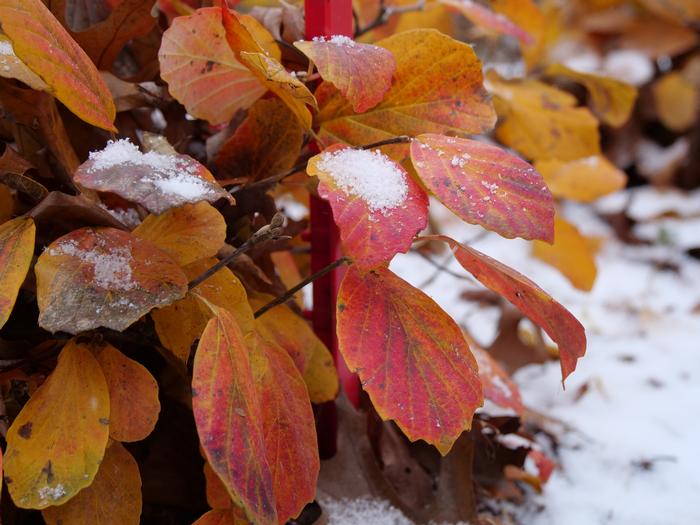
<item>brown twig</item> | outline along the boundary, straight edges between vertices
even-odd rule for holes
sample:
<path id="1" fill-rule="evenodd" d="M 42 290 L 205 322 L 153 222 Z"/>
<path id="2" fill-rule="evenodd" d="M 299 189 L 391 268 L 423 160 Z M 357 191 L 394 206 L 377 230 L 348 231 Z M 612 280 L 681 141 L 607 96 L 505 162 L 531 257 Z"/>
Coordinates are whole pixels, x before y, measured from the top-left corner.
<path id="1" fill-rule="evenodd" d="M 254 315 L 257 318 L 276 306 L 284 303 L 293 298 L 295 294 L 307 285 L 327 274 L 343 264 L 348 264 L 352 261 L 347 257 L 341 257 L 320 270 L 311 275 L 297 284 L 282 295 L 271 301 L 256 311 Z"/>
<path id="2" fill-rule="evenodd" d="M 413 4 L 406 6 L 386 6 L 384 0 L 381 0 L 379 10 L 375 19 L 363 28 L 356 27 L 354 38 L 356 39 L 365 34 L 388 22 L 391 17 L 398 14 L 422 10 L 425 6 L 425 0 L 418 0 Z"/>

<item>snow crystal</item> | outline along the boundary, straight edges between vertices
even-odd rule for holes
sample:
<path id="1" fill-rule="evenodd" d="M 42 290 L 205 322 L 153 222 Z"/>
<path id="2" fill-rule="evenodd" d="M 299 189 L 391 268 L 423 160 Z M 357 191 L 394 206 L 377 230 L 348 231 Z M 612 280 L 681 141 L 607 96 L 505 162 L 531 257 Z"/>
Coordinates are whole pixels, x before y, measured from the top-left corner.
<path id="1" fill-rule="evenodd" d="M 154 183 L 163 193 L 174 195 L 190 200 L 199 198 L 207 194 L 209 190 L 206 186 L 201 178 L 195 176 L 184 174 L 179 174 L 172 178 L 155 180 Z"/>
<path id="2" fill-rule="evenodd" d="M 55 501 L 63 497 L 66 493 L 64 486 L 62 484 L 58 484 L 54 487 L 43 486 L 38 491 L 39 498 L 43 501 L 48 500 Z"/>
<path id="3" fill-rule="evenodd" d="M 339 500 L 322 498 L 321 503 L 324 510 L 328 515 L 328 525 L 358 525 L 362 524 L 383 525 L 414 525 L 414 522 L 407 517 L 398 509 L 394 507 L 387 501 L 374 498 L 366 497 L 364 498 Z M 468 525 L 461 522 L 453 525 Z M 432 522 L 433 525 L 439 525 Z"/>
<path id="4" fill-rule="evenodd" d="M 619 80 L 635 86 L 640 86 L 648 82 L 654 76 L 654 68 L 653 64 L 647 55 L 637 50 L 616 50 L 607 54 L 602 67 L 603 73 Z"/>
<path id="5" fill-rule="evenodd" d="M 15 55 L 13 47 L 11 42 L 7 41 L 0 41 L 0 55 L 13 56 Z"/>
<path id="6" fill-rule="evenodd" d="M 451 164 L 454 168 L 455 167 L 459 166 L 460 168 L 464 167 L 465 163 L 472 157 L 467 153 L 463 154 L 458 156 L 459 155 L 454 155 L 451 160 Z"/>
<path id="7" fill-rule="evenodd" d="M 106 211 L 111 215 L 118 220 L 123 224 L 131 228 L 138 226 L 141 222 L 140 216 L 136 210 L 132 208 L 124 209 L 111 209 L 102 203 L 98 203 L 98 206 Z"/>
<path id="8" fill-rule="evenodd" d="M 137 284 L 132 279 L 132 270 L 131 266 L 132 256 L 128 247 L 118 247 L 108 248 L 98 243 L 94 250 L 87 251 L 79 247 L 77 242 L 71 240 L 62 242 L 47 251 L 51 256 L 66 255 L 75 257 L 93 266 L 94 283 L 101 288 L 111 290 L 127 291 L 136 288 Z M 98 253 L 106 250 L 110 253 Z"/>
<path id="9" fill-rule="evenodd" d="M 352 39 L 346 36 L 342 35 L 334 35 L 329 37 L 319 36 L 313 38 L 313 42 L 329 42 L 340 46 L 349 47 L 354 47 L 356 43 Z"/>
<path id="10" fill-rule="evenodd" d="M 360 150 L 348 148 L 339 151 L 323 153 L 318 163 L 318 168 L 331 176 L 335 183 L 342 191 L 362 198 L 368 205 L 370 211 L 380 211 L 385 214 L 389 210 L 401 206 L 405 201 L 408 195 L 408 185 L 404 174 L 396 164 L 378 150 L 374 151 Z"/>

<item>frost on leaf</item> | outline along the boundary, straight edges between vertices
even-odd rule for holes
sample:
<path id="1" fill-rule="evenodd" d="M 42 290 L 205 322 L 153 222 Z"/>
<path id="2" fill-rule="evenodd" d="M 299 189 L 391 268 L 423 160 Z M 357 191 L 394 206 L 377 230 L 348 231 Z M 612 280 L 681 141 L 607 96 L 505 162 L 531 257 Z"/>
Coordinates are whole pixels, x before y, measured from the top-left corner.
<path id="1" fill-rule="evenodd" d="M 115 141 L 110 141 L 103 150 L 91 152 L 88 160 L 79 167 L 75 174 L 75 181 L 88 188 L 100 191 L 113 192 L 130 201 L 140 204 L 152 213 L 159 214 L 171 208 L 202 201 L 214 202 L 222 198 L 233 201 L 229 193 L 219 186 L 209 171 L 197 161 L 186 155 L 175 155 L 158 153 L 154 151 L 143 153 L 126 138 Z"/>
<path id="2" fill-rule="evenodd" d="M 150 243 L 123 231 L 110 228 L 82 228 L 66 235 L 53 242 L 39 258 L 35 268 L 39 309 L 39 325 L 52 332 L 61 331 L 75 333 L 103 326 L 117 330 L 123 330 L 154 308 L 168 304 L 182 297 L 187 292 L 187 280 L 182 270 L 168 255 Z"/>
<path id="3" fill-rule="evenodd" d="M 341 239 L 346 252 L 361 267 L 368 268 L 387 262 L 397 253 L 408 251 L 415 235 L 426 226 L 428 203 L 426 194 L 401 166 L 377 150 L 373 151 L 348 148 L 335 144 L 310 160 L 307 169 L 308 173 L 319 177 L 318 194 L 330 202 L 334 219 L 340 230 Z"/>
<path id="4" fill-rule="evenodd" d="M 429 191 L 462 219 L 471 223 L 479 224 L 508 238 L 517 237 L 552 241 L 554 209 L 553 199 L 541 176 L 530 164 L 500 148 L 479 141 L 431 134 L 417 136 L 411 145 L 411 159 L 418 176 Z"/>
<path id="5" fill-rule="evenodd" d="M 383 266 L 363 274 L 353 264 L 347 271 L 340 287 L 337 308 L 339 350 L 351 370 L 358 373 L 364 390 L 368 393 L 377 412 L 385 420 L 394 420 L 410 440 L 422 439 L 435 446 L 445 455 L 461 433 L 470 428 L 474 412 L 483 402 L 482 389 L 475 360 L 460 328 L 434 301 Z"/>

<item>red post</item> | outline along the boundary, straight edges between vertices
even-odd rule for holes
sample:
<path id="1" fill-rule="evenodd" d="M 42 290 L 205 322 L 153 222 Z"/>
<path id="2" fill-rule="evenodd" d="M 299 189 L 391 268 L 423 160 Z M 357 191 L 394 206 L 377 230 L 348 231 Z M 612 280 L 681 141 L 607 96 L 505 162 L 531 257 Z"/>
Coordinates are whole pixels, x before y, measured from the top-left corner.
<path id="1" fill-rule="evenodd" d="M 333 354 L 342 384 L 351 401 L 356 403 L 359 395 L 359 386 L 355 377 L 350 373 L 338 352 L 335 325 L 336 302 L 341 273 L 337 270 L 313 282 L 313 304 L 312 321 L 315 332 Z M 340 255 L 340 245 L 338 231 L 333 220 L 329 203 L 312 195 L 310 205 L 311 271 L 316 272 L 336 260 Z M 351 37 L 353 33 L 352 0 L 305 0 L 306 39 L 322 36 L 342 35 Z M 334 403 L 326 403 L 320 409 L 319 418 L 319 446 L 321 457 L 330 457 L 335 454 L 336 448 L 337 421 Z"/>

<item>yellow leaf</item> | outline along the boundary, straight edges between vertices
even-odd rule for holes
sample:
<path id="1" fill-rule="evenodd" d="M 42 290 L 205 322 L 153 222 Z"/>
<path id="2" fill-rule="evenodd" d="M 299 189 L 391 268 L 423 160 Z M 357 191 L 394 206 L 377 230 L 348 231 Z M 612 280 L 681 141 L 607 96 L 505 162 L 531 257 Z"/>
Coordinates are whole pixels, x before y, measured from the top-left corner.
<path id="1" fill-rule="evenodd" d="M 0 0 L 0 20 L 2 20 L 2 29 L 12 42 L 16 56 L 47 84 L 50 92 L 78 117 L 92 125 L 111 131 L 117 131 L 113 124 L 116 110 L 109 91 L 92 61 L 55 18 L 41 0 Z"/>
<path id="2" fill-rule="evenodd" d="M 531 159 L 555 158 L 566 161 L 598 154 L 600 150 L 599 141 L 598 122 L 588 109 L 576 106 L 576 99 L 570 94 L 536 80 L 504 80 L 493 70 L 488 73 L 487 82 L 488 88 L 496 97 L 495 103 L 499 118 L 499 126 L 495 134 L 501 142 Z"/>
<path id="3" fill-rule="evenodd" d="M 39 91 L 48 91 L 48 86 L 44 81 L 27 67 L 14 53 L 14 49 L 11 42 L 6 35 L 0 34 L 0 76 L 7 78 L 13 78 L 18 80 Z"/>
<path id="4" fill-rule="evenodd" d="M 119 442 L 112 442 L 106 451 L 98 472 L 92 484 L 63 505 L 49 507 L 41 512 L 48 525 L 139 525 L 142 506 L 141 481 L 138 464 L 128 451 Z"/>
<path id="5" fill-rule="evenodd" d="M 332 400 L 336 397 L 338 390 L 338 379 L 332 356 L 321 340 L 316 335 L 305 320 L 295 313 L 287 305 L 280 305 L 256 319 L 256 327 L 258 331 L 265 339 L 282 347 L 288 352 L 302 376 L 307 387 L 311 401 L 315 403 L 320 403 Z M 252 308 L 256 310 L 273 300 L 273 296 L 262 294 L 249 297 L 249 301 Z"/>
<path id="6" fill-rule="evenodd" d="M 46 381 L 41 385 L 23 408 L 8 431 L 4 473 L 11 497 L 18 507 L 39 509 L 64 503 L 93 482 L 107 445 L 109 424 L 109 390 L 100 366 L 88 347 L 71 339 L 60 353 L 56 368 Z"/>
<path id="7" fill-rule="evenodd" d="M 635 87 L 613 78 L 589 73 L 584 73 L 573 70 L 561 64 L 551 64 L 546 70 L 546 74 L 552 76 L 563 76 L 581 84 L 589 91 L 593 112 L 604 122 L 614 127 L 618 127 L 624 124 L 629 118 L 637 96 L 637 91 Z"/>
<path id="8" fill-rule="evenodd" d="M 226 236 L 226 224 L 222 215 L 207 202 L 203 201 L 195 204 L 187 204 L 177 208 L 173 208 L 160 215 L 149 215 L 132 233 L 137 237 L 149 241 L 172 257 L 179 265 L 184 266 L 203 258 L 213 257 L 224 244 Z"/>
<path id="9" fill-rule="evenodd" d="M 684 132 L 695 123 L 700 105 L 700 89 L 680 73 L 675 71 L 665 75 L 653 84 L 652 91 L 659 120 L 669 129 L 676 132 Z"/>
<path id="10" fill-rule="evenodd" d="M 556 24 L 551 23 L 533 0 L 493 0 L 491 7 L 497 12 L 505 16 L 529 34 L 533 41 L 529 43 L 520 43 L 523 58 L 529 70 L 533 69 L 540 61 L 546 49 L 548 33 Z"/>
<path id="11" fill-rule="evenodd" d="M 579 231 L 571 224 L 557 215 L 555 219 L 555 239 L 552 245 L 539 241 L 533 241 L 533 255 L 544 262 L 557 269 L 577 288 L 584 291 L 590 291 L 593 287 L 597 273 L 593 247 Z"/>
<path id="12" fill-rule="evenodd" d="M 139 441 L 147 437 L 153 430 L 157 421 L 160 410 L 160 403 L 158 397 L 158 385 L 156 381 L 147 369 L 139 363 L 127 357 L 108 343 L 103 343 L 95 350 L 97 359 L 101 367 L 108 385 L 110 400 L 110 419 L 109 432 L 111 438 L 118 441 L 127 442 Z"/>
<path id="13" fill-rule="evenodd" d="M 392 86 L 381 102 L 373 108 L 359 115 L 354 112 L 351 104 L 331 85 L 324 83 L 315 91 L 321 108 L 318 117 L 321 138 L 330 142 L 341 142 L 358 145 L 386 139 L 398 135 L 417 135 L 423 133 L 479 133 L 490 130 L 495 122 L 495 114 L 482 83 L 481 63 L 471 47 L 435 30 L 425 29 L 401 33 L 376 43 L 391 52 L 396 60 L 396 69 Z"/>
<path id="14" fill-rule="evenodd" d="M 14 306 L 20 288 L 28 272 L 34 251 L 35 231 L 34 221 L 28 217 L 20 217 L 0 224 L 0 328 L 6 323 Z"/>
<path id="15" fill-rule="evenodd" d="M 209 308 L 198 299 L 195 294 L 199 295 L 208 301 L 233 313 L 239 325 L 247 331 L 254 330 L 253 316 L 247 301 L 247 295 L 241 281 L 227 268 L 223 268 L 196 287 L 184 298 L 166 307 L 152 311 L 151 315 L 155 323 L 155 329 L 163 346 L 170 351 L 183 362 L 187 364 L 192 344 L 199 338 L 207 323 L 213 316 Z M 183 268 L 190 281 L 218 262 L 217 258 L 201 259 Z"/>
<path id="16" fill-rule="evenodd" d="M 627 180 L 626 174 L 618 169 L 602 155 L 593 155 L 588 157 L 565 162 L 554 159 L 539 160 L 535 164 L 535 168 L 544 178 L 547 185 L 554 196 L 558 198 L 565 198 L 583 202 L 590 202 L 608 194 L 624 188 Z"/>
<path id="17" fill-rule="evenodd" d="M 302 276 L 294 257 L 290 252 L 286 251 L 270 252 L 270 257 L 275 267 L 276 272 L 281 281 L 287 289 L 291 288 L 302 280 Z M 304 309 L 304 301 L 302 292 L 299 292 L 294 295 L 294 300 L 298 307 Z"/>

